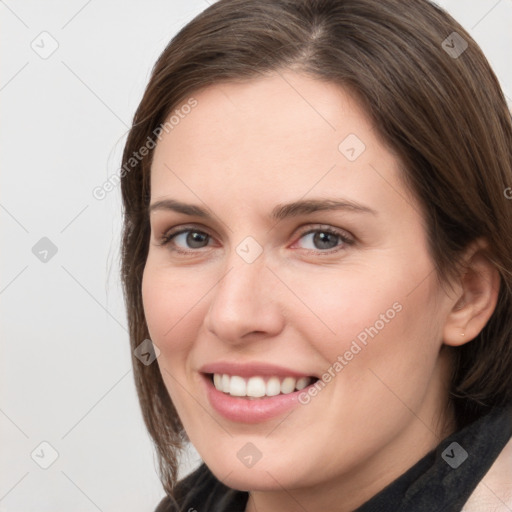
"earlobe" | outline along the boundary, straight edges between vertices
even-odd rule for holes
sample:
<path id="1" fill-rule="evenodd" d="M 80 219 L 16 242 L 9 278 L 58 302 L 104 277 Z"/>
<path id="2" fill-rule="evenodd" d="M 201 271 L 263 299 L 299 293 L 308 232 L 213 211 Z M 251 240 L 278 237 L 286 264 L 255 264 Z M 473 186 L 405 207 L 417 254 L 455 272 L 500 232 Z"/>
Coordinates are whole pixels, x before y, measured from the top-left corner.
<path id="1" fill-rule="evenodd" d="M 485 326 L 491 317 L 497 304 L 500 285 L 500 275 L 496 267 L 488 257 L 486 253 L 487 244 L 480 239 L 469 247 L 465 259 L 465 272 L 460 276 L 459 291 L 452 308 L 446 320 L 443 333 L 443 340 L 446 345 L 455 346 L 460 346 L 476 338 Z"/>

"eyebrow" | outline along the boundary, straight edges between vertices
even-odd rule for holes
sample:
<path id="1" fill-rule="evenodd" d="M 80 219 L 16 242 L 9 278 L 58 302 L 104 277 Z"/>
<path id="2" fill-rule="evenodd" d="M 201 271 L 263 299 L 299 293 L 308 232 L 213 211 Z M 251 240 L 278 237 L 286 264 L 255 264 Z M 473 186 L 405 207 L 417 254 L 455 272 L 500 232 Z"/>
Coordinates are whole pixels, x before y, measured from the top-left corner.
<path id="1" fill-rule="evenodd" d="M 308 200 L 300 200 L 289 203 L 279 204 L 273 208 L 269 218 L 274 221 L 280 221 L 286 218 L 309 214 L 321 211 L 332 211 L 341 210 L 359 213 L 369 213 L 373 215 L 378 215 L 376 211 L 364 205 L 350 200 L 342 199 L 310 199 Z M 166 199 L 155 202 L 149 206 L 149 213 L 159 210 L 170 210 L 187 215 L 208 219 L 214 218 L 207 210 L 197 205 L 189 204 L 172 199 Z"/>

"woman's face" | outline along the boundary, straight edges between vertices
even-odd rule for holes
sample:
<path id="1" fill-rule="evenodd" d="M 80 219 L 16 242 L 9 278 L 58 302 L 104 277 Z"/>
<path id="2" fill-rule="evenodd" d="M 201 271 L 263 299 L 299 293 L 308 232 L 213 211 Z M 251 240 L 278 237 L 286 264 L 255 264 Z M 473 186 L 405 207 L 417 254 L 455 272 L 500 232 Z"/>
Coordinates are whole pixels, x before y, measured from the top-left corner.
<path id="1" fill-rule="evenodd" d="M 151 179 L 151 239 L 143 280 L 144 308 L 151 338 L 161 352 L 157 361 L 166 386 L 189 437 L 208 467 L 229 486 L 254 490 L 304 489 L 336 482 L 357 483 L 361 493 L 369 495 L 393 479 L 439 442 L 438 420 L 447 395 L 446 376 L 450 367 L 441 348 L 444 321 L 454 303 L 437 281 L 418 204 L 400 182 L 397 158 L 387 149 L 354 98 L 337 86 L 290 72 L 243 83 L 214 85 L 193 95 L 198 105 L 184 110 L 155 148 Z"/>

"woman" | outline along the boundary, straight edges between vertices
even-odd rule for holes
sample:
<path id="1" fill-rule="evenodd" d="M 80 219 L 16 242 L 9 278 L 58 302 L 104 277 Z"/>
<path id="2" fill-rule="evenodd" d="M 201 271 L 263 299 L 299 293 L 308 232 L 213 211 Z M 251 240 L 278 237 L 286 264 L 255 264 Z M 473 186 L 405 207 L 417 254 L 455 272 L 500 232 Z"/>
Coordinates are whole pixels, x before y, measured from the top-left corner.
<path id="1" fill-rule="evenodd" d="M 167 495 L 157 511 L 441 511 L 512 510 L 512 300 L 512 205 L 506 197 L 512 182 L 512 122 L 497 80 L 476 43 L 448 14 L 426 0 L 219 0 L 182 29 L 159 57 L 133 123 L 123 155 L 122 190 L 124 206 L 123 278 L 137 386 L 145 422 L 158 450 L 161 476 Z M 178 455 L 189 439 L 205 463 L 177 485 Z"/>

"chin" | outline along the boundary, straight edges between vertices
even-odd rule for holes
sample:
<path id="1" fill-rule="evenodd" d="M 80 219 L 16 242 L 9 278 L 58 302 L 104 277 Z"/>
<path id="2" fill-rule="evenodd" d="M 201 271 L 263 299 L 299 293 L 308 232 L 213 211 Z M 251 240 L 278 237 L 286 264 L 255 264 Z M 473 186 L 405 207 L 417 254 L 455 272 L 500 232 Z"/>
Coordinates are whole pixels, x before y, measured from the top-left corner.
<path id="1" fill-rule="evenodd" d="M 214 475 L 227 486 L 242 491 L 281 491 L 283 487 L 288 489 L 300 487 L 305 487 L 316 484 L 312 476 L 316 474 L 319 481 L 326 475 L 320 475 L 320 471 L 315 471 L 313 467 L 307 465 L 307 460 L 297 460 L 297 454 L 287 453 L 276 447 L 268 457 L 263 456 L 249 468 L 237 458 L 231 462 L 224 451 L 224 459 L 221 455 L 215 454 L 202 458 Z M 242 446 L 249 444 L 244 442 Z"/>

